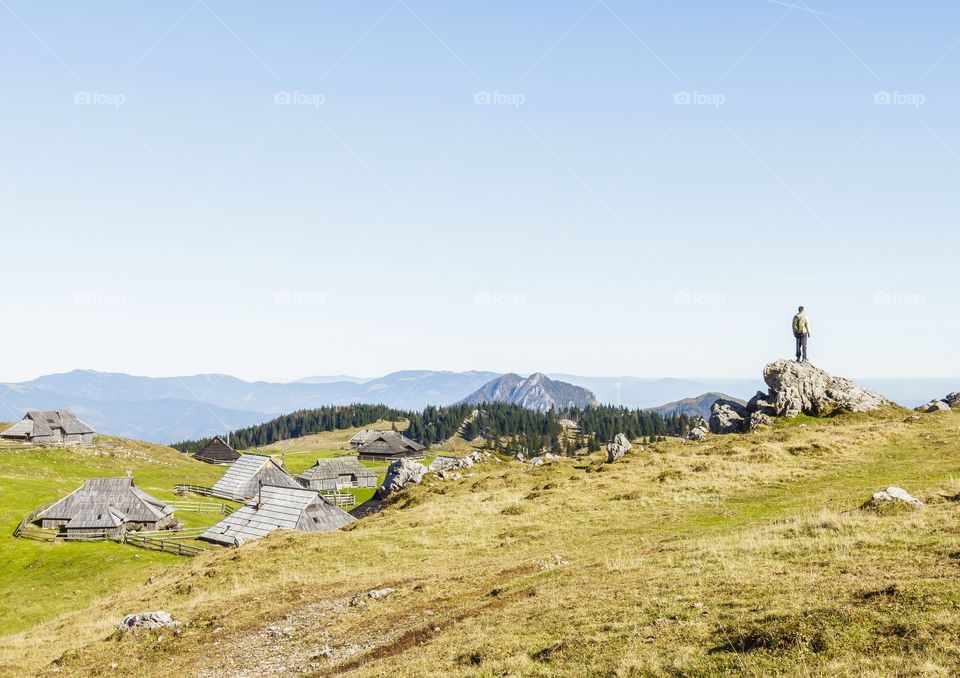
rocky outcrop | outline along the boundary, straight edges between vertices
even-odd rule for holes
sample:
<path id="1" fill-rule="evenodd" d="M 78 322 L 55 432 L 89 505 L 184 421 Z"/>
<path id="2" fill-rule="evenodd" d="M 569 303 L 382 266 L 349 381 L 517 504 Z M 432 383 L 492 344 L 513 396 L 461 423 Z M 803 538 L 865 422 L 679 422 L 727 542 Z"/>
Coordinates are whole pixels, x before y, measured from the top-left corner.
<path id="1" fill-rule="evenodd" d="M 379 495 L 381 499 L 385 498 L 395 492 L 402 490 L 410 484 L 419 484 L 427 472 L 427 468 L 418 462 L 408 459 L 399 459 L 390 464 L 384 482 L 379 491 Z"/>
<path id="2" fill-rule="evenodd" d="M 687 440 L 697 441 L 701 441 L 706 440 L 707 435 L 708 431 L 703 425 L 699 425 L 690 430 L 690 432 L 686 435 Z"/>
<path id="3" fill-rule="evenodd" d="M 625 434 L 619 432 L 607 446 L 608 457 L 607 462 L 612 463 L 622 458 L 633 446 Z"/>
<path id="4" fill-rule="evenodd" d="M 788 360 L 783 360 L 766 365 L 764 371 L 764 379 L 769 388 L 768 393 L 758 392 L 745 407 L 734 401 L 718 400 L 713 406 L 709 423 L 710 431 L 714 433 L 736 433 L 771 424 L 775 417 L 791 417 L 803 414 L 814 416 L 825 416 L 837 411 L 864 412 L 879 409 L 890 402 L 880 394 L 865 388 L 848 379 L 833 376 L 807 362 L 800 363 Z"/>
<path id="5" fill-rule="evenodd" d="M 750 414 L 748 425 L 749 430 L 753 430 L 763 426 L 772 425 L 774 421 L 773 417 L 760 411 L 755 411 Z"/>
<path id="6" fill-rule="evenodd" d="M 180 626 L 180 622 L 175 621 L 170 614 L 164 611 L 153 611 L 126 615 L 117 627 L 124 630 L 136 628 L 154 629 Z"/>
<path id="7" fill-rule="evenodd" d="M 713 405 L 709 422 L 710 432 L 717 434 L 725 434 L 744 431 L 749 414 L 748 409 L 734 401 L 724 400 L 718 400 Z"/>
<path id="8" fill-rule="evenodd" d="M 952 408 L 960 408 L 960 392 L 954 392 L 947 395 L 944 400 Z"/>
<path id="9" fill-rule="evenodd" d="M 923 502 L 915 498 L 903 489 L 895 486 L 891 486 L 879 492 L 873 494 L 871 501 L 867 504 L 878 505 L 893 502 L 902 502 L 917 507 L 923 506 Z"/>
<path id="10" fill-rule="evenodd" d="M 919 411 L 926 413 L 932 413 L 946 411 L 950 411 L 951 407 L 946 400 L 934 400 L 929 403 L 916 408 Z"/>
<path id="11" fill-rule="evenodd" d="M 773 407 L 775 416 L 788 417 L 803 414 L 814 416 L 823 416 L 839 410 L 853 412 L 864 412 L 879 409 L 890 402 L 883 396 L 860 386 L 851 380 L 833 376 L 807 362 L 796 362 L 788 360 L 782 360 L 765 366 L 763 378 L 770 389 L 768 401 Z"/>

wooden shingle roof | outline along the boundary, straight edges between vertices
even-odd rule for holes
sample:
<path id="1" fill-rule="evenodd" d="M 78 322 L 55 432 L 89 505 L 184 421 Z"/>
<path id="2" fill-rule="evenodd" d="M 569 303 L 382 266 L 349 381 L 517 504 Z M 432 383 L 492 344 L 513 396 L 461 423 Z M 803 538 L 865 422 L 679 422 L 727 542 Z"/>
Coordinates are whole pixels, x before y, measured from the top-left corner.
<path id="1" fill-rule="evenodd" d="M 377 478 L 376 472 L 364 466 L 354 457 L 341 457 L 337 458 L 330 458 L 318 459 L 316 464 L 297 476 L 297 478 L 307 481 L 325 479 L 334 480 L 343 475 L 353 475 L 358 478 Z"/>
<path id="2" fill-rule="evenodd" d="M 361 457 L 366 455 L 377 456 L 401 456 L 421 453 L 426 447 L 395 431 L 386 431 L 380 433 L 372 440 L 361 447 L 359 453 Z"/>
<path id="3" fill-rule="evenodd" d="M 266 484 L 296 488 L 300 487 L 299 483 L 286 472 L 278 461 L 268 455 L 250 454 L 241 454 L 221 478 L 211 489 L 211 493 L 216 496 L 231 499 L 242 500 L 254 495 L 261 480 Z"/>
<path id="4" fill-rule="evenodd" d="M 132 478 L 126 477 L 117 478 L 98 478 L 85 480 L 82 486 L 40 513 L 37 518 L 43 520 L 74 520 L 82 513 L 87 517 L 83 520 L 90 520 L 92 515 L 105 513 L 110 508 L 122 514 L 126 521 L 139 522 L 158 522 L 173 513 L 174 509 L 170 506 L 135 487 Z"/>
<path id="5" fill-rule="evenodd" d="M 259 495 L 203 533 L 201 539 L 225 545 L 240 545 L 248 541 L 260 538 L 276 530 L 283 529 L 306 531 L 325 531 L 337 529 L 356 520 L 352 516 L 328 501 L 313 490 L 269 486 L 265 485 L 259 490 Z"/>
<path id="6" fill-rule="evenodd" d="M 194 458 L 201 461 L 224 464 L 234 462 L 240 457 L 240 453 L 235 450 L 219 436 L 215 436 L 203 449 L 194 454 Z"/>
<path id="7" fill-rule="evenodd" d="M 55 430 L 62 430 L 65 435 L 95 434 L 95 430 L 80 420 L 69 410 L 56 410 L 54 411 L 28 411 L 22 420 L 3 433 L 4 437 L 43 437 L 52 435 Z"/>

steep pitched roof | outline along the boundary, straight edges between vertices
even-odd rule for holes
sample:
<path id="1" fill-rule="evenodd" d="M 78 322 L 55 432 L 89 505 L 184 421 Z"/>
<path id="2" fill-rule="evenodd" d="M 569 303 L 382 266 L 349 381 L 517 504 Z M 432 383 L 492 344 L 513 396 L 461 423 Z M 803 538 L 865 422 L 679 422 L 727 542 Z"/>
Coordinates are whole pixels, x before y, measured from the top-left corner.
<path id="1" fill-rule="evenodd" d="M 377 478 L 377 473 L 362 465 L 355 457 L 342 457 L 338 458 L 332 458 L 318 459 L 316 464 L 297 476 L 297 478 L 307 481 L 322 479 L 336 479 L 342 475 L 353 475 L 359 478 Z"/>
<path id="2" fill-rule="evenodd" d="M 395 431 L 386 431 L 378 434 L 374 439 L 362 446 L 359 450 L 360 455 L 393 456 L 418 453 L 424 450 L 424 446 L 410 439 Z"/>
<path id="3" fill-rule="evenodd" d="M 260 488 L 259 496 L 238 509 L 202 534 L 201 539 L 227 545 L 240 545 L 244 542 L 260 538 L 278 529 L 287 529 L 305 531 L 324 531 L 333 530 L 355 521 L 348 513 L 330 503 L 313 490 L 268 486 Z"/>
<path id="4" fill-rule="evenodd" d="M 291 487 L 299 487 L 297 481 L 288 475 L 279 462 L 267 455 L 249 454 L 241 454 L 221 478 L 211 489 L 213 494 L 217 496 L 242 499 L 251 496 L 258 482 L 258 476 L 268 470 L 270 465 L 276 466 L 276 472 L 271 474 L 274 485 L 287 485 Z M 289 480 L 289 484 L 281 480 L 284 476 Z"/>
<path id="5" fill-rule="evenodd" d="M 205 447 L 192 456 L 197 460 L 224 463 L 236 461 L 241 455 L 228 444 L 219 436 L 215 436 Z"/>
<path id="6" fill-rule="evenodd" d="M 131 477 L 86 479 L 82 486 L 40 513 L 38 519 L 66 520 L 71 521 L 84 514 L 84 521 L 91 520 L 94 513 L 101 514 L 113 509 L 123 516 L 125 520 L 135 522 L 157 522 L 172 514 L 174 509 L 170 506 L 135 487 Z"/>
<path id="7" fill-rule="evenodd" d="M 32 435 L 36 437 L 51 435 L 54 430 L 61 429 L 67 435 L 91 434 L 96 432 L 92 428 L 80 420 L 69 410 L 59 410 L 55 411 L 29 411 L 25 416 L 34 422 L 34 429 Z"/>

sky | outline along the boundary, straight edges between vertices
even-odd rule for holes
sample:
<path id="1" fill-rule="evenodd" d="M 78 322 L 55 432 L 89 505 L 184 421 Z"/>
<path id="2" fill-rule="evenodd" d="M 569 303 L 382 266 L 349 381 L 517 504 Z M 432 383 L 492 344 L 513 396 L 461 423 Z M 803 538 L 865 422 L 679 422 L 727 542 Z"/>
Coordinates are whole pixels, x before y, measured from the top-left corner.
<path id="1" fill-rule="evenodd" d="M 911 4 L 814 0 L 648 1 L 602 0 L 459 3 L 419 0 L 260 3 L 207 0 L 61 3 L 4 0 L 0 2 L 0 199 L 2 382 L 80 368 L 159 376 L 214 372 L 281 382 L 315 374 L 377 375 L 406 368 L 705 378 L 758 376 L 764 363 L 793 353 L 790 319 L 800 303 L 809 309 L 811 360 L 832 372 L 851 376 L 920 377 L 960 375 L 958 298 L 960 138 L 960 6 L 944 1 Z"/>

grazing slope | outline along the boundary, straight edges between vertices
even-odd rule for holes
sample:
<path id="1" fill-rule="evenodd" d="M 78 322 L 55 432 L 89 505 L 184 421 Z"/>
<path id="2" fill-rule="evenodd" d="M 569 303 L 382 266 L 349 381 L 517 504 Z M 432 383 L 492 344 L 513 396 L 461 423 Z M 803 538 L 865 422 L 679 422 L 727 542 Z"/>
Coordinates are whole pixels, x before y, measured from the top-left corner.
<path id="1" fill-rule="evenodd" d="M 16 444 L 0 444 L 0 563 L 0 635 L 23 629 L 67 611 L 84 608 L 95 600 L 126 586 L 137 585 L 166 568 L 182 562 L 178 556 L 139 550 L 115 543 L 53 544 L 13 538 L 12 534 L 16 526 L 31 510 L 65 496 L 80 487 L 87 478 L 124 476 L 130 470 L 138 488 L 161 500 L 174 501 L 173 486 L 177 483 L 212 484 L 223 472 L 223 468 L 196 461 L 172 449 L 148 443 L 98 436 L 96 448 L 44 448 L 22 447 Z M 176 517 L 190 527 L 216 521 L 215 515 L 176 511 Z"/>
<path id="2" fill-rule="evenodd" d="M 597 404 L 596 397 L 588 389 L 560 381 L 554 381 L 540 373 L 533 374 L 526 378 L 511 373 L 494 379 L 463 400 L 464 404 L 479 405 L 485 403 L 500 402 L 517 405 L 540 412 L 570 408 L 583 408 Z"/>
<path id="3" fill-rule="evenodd" d="M 455 482 L 429 477 L 422 485 L 398 494 L 384 511 L 341 531 L 316 535 L 276 533 L 236 551 L 205 555 L 78 612 L 4 640 L 0 667 L 11 673 L 40 671 L 54 662 L 65 675 L 136 672 L 140 675 L 298 675 L 411 676 L 534 675 L 894 675 L 917 671 L 946 676 L 960 670 L 960 580 L 956 575 L 957 467 L 960 457 L 960 412 L 911 417 L 892 407 L 870 414 L 844 414 L 824 421 L 802 416 L 750 434 L 711 437 L 701 444 L 672 440 L 632 451 L 618 463 L 606 465 L 601 454 L 537 467 L 506 462 L 475 466 Z M 128 612 L 165 609 L 185 624 L 177 636 L 162 632 L 116 635 L 115 624 Z M 896 484 L 928 502 L 924 509 L 877 513 L 858 508 L 876 490 Z M 376 600 L 363 594 L 384 586 L 396 591 Z"/>

